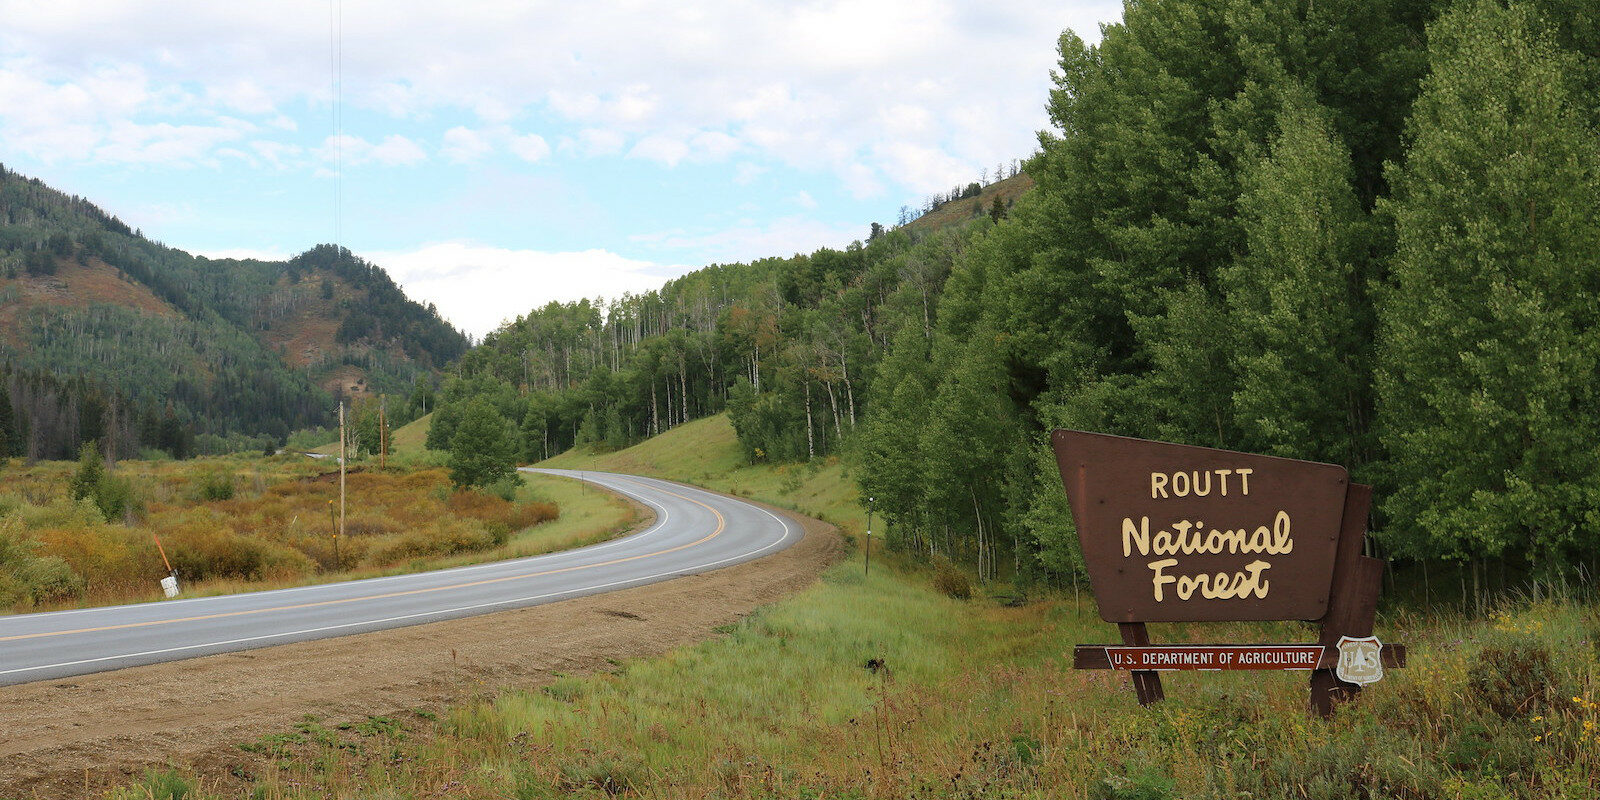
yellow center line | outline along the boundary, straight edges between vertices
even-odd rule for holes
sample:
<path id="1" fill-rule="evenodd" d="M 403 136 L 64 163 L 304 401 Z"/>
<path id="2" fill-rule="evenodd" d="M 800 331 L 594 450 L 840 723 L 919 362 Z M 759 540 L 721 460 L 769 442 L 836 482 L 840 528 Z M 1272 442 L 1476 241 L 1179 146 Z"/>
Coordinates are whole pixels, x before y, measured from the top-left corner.
<path id="1" fill-rule="evenodd" d="M 619 564 L 641 559 L 665 555 L 704 543 L 718 536 L 725 530 L 726 520 L 714 507 L 692 498 L 657 487 L 649 487 L 655 490 L 706 508 L 717 518 L 717 525 L 711 533 L 695 541 L 659 551 L 594 563 L 561 568 L 532 573 L 466 582 L 442 586 L 315 602 L 151 621 L 0 637 L 1 642 L 128 629 L 320 607 L 373 600 L 378 600 L 466 588 L 540 577 Z"/>

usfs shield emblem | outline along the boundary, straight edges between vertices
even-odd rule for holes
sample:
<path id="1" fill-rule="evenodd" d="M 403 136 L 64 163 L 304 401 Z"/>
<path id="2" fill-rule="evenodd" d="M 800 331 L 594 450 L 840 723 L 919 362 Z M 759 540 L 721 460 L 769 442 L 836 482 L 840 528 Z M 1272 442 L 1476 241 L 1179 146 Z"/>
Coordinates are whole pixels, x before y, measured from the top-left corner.
<path id="1" fill-rule="evenodd" d="M 1381 656 L 1382 644 L 1376 636 L 1360 637 L 1342 636 L 1337 644 L 1339 659 L 1334 675 L 1341 681 L 1360 686 L 1376 682 L 1384 677 Z"/>

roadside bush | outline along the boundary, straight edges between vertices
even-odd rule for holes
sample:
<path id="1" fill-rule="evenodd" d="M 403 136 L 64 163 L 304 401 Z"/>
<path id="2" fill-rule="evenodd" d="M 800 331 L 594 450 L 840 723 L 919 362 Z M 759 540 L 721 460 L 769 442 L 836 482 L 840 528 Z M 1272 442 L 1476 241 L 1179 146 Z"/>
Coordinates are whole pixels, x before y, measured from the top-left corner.
<path id="1" fill-rule="evenodd" d="M 157 580 L 165 571 L 153 541 L 148 534 L 119 526 L 96 526 L 68 525 L 35 530 L 33 535 L 40 543 L 40 553 L 60 558 L 83 578 L 88 588 L 97 589 L 110 585 L 118 585 Z"/>
<path id="2" fill-rule="evenodd" d="M 386 515 L 380 514 L 354 514 L 348 516 L 345 523 L 345 537 L 350 538 L 361 536 L 376 536 L 392 534 L 401 529 L 400 525 L 394 520 Z"/>
<path id="3" fill-rule="evenodd" d="M 1483 647 L 1478 657 L 1468 672 L 1468 688 L 1479 703 L 1502 718 L 1523 717 L 1547 708 L 1562 694 L 1558 686 L 1560 680 L 1551 650 L 1545 642 L 1534 636 L 1514 633 L 1496 633 Z"/>
<path id="4" fill-rule="evenodd" d="M 372 538 L 358 538 L 348 535 L 342 537 L 336 554 L 332 537 L 326 534 L 296 537 L 288 544 L 296 551 L 304 556 L 318 570 L 325 572 L 348 568 L 363 563 L 372 547 Z"/>
<path id="5" fill-rule="evenodd" d="M 391 544 L 373 551 L 372 562 L 379 564 L 390 564 L 423 557 L 445 556 L 487 549 L 497 546 L 494 535 L 487 531 L 482 523 L 468 520 L 441 520 L 436 525 L 410 533 Z"/>
<path id="6" fill-rule="evenodd" d="M 951 560 L 943 556 L 937 556 L 934 562 L 934 574 L 932 580 L 932 585 L 935 590 L 951 598 L 962 600 L 969 600 L 972 593 L 970 582 L 965 573 L 960 570 Z"/>
<path id="7" fill-rule="evenodd" d="M 310 571 L 312 561 L 302 553 L 292 548 L 241 535 L 226 526 L 197 527 L 208 523 L 200 522 L 186 527 L 165 538 L 167 554 L 173 566 L 182 576 L 191 581 L 209 578 L 233 578 L 247 580 L 259 580 L 267 577 L 300 575 Z"/>
<path id="8" fill-rule="evenodd" d="M 81 596 L 85 585 L 83 580 L 62 558 L 36 555 L 39 544 L 24 533 L 16 517 L 8 517 L 0 521 L 0 606 L 31 605 Z"/>
<path id="9" fill-rule="evenodd" d="M 493 483 L 486 487 L 484 491 L 508 502 L 514 502 L 518 491 L 524 483 L 519 475 L 513 474 Z"/>

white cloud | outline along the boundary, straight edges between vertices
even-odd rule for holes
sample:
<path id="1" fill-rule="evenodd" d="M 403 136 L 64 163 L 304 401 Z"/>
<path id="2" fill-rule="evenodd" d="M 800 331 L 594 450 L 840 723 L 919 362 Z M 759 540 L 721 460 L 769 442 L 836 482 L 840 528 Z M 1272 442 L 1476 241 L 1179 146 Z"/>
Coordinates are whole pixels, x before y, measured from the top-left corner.
<path id="1" fill-rule="evenodd" d="M 627 157 L 649 160 L 673 168 L 690 153 L 689 146 L 680 139 L 665 135 L 652 135 L 639 140 L 629 152 Z"/>
<path id="2" fill-rule="evenodd" d="M 665 281 L 689 271 L 691 267 L 667 266 L 631 259 L 607 251 L 547 252 L 498 248 L 467 242 L 441 242 L 406 251 L 373 252 L 366 257 L 386 269 L 414 301 L 435 303 L 443 317 L 478 338 L 506 322 L 552 301 L 572 301 L 600 296 L 614 299 L 626 292 L 637 293 L 659 288 Z"/>
<path id="3" fill-rule="evenodd" d="M 762 175 L 768 172 L 768 169 L 759 165 L 749 162 L 743 162 L 737 165 L 735 173 L 734 182 L 738 185 L 744 186 L 752 184 Z"/>
<path id="4" fill-rule="evenodd" d="M 362 137 L 347 134 L 327 137 L 318 152 L 320 159 L 329 165 L 341 161 L 346 168 L 374 163 L 386 166 L 414 165 L 428 159 L 421 147 L 411 140 L 398 134 L 391 135 L 376 144 L 369 142 Z"/>
<path id="5" fill-rule="evenodd" d="M 548 157 L 551 153 L 551 148 L 544 138 L 535 133 L 512 137 L 508 145 L 510 150 L 517 156 L 525 161 L 532 163 L 540 161 Z"/>
<path id="6" fill-rule="evenodd" d="M 1067 26 L 1094 42 L 1101 22 L 1118 18 L 1121 2 L 1090 0 L 1074 4 L 930 0 L 910 7 L 897 0 L 756 4 L 714 0 L 661 4 L 598 0 L 578 15 L 555 3 L 440 4 L 409 0 L 378 3 L 348 0 L 339 6 L 341 96 L 348 110 L 435 125 L 418 138 L 440 137 L 466 114 L 478 118 L 472 129 L 508 126 L 533 116 L 551 124 L 538 132 L 589 156 L 632 154 L 661 163 L 740 158 L 832 173 L 859 196 L 893 187 L 921 191 L 950 164 L 960 164 L 969 180 L 981 167 L 1031 153 L 1043 115 L 1056 34 Z M 88 159 L 110 125 L 183 109 L 200 126 L 211 116 L 240 113 L 263 125 L 295 108 L 326 108 L 331 97 L 328 6 L 307 0 L 257 5 L 175 0 L 156 5 L 128 0 L 78 0 L 69 4 L 0 0 L 0 52 L 11 57 L 0 62 L 0 144 L 51 159 Z M 896 143 L 925 155 L 874 165 L 877 187 L 856 167 Z M 373 148 L 391 163 L 416 163 L 418 150 L 380 144 Z M 473 150 L 448 149 L 445 159 L 469 156 Z"/>
<path id="7" fill-rule="evenodd" d="M 440 154 L 453 163 L 468 163 L 480 160 L 492 152 L 494 148 L 485 135 L 461 126 L 449 129 L 444 135 Z"/>
<path id="8" fill-rule="evenodd" d="M 617 130 L 590 128 L 579 131 L 576 142 L 570 139 L 564 141 L 567 149 L 573 150 L 584 156 L 601 157 L 620 154 L 626 145 L 626 136 Z"/>
<path id="9" fill-rule="evenodd" d="M 777 219 L 765 224 L 746 219 L 711 232 L 695 233 L 678 230 L 633 236 L 630 240 L 662 250 L 679 250 L 704 256 L 709 262 L 731 263 L 752 261 L 761 258 L 811 252 L 823 246 L 842 248 L 852 241 L 865 238 L 867 231 L 856 226 L 837 226 L 802 216 L 791 216 Z"/>
<path id="10" fill-rule="evenodd" d="M 740 150 L 742 144 L 737 138 L 720 131 L 706 131 L 695 135 L 690 143 L 697 156 L 701 158 L 716 161 L 725 160 Z"/>

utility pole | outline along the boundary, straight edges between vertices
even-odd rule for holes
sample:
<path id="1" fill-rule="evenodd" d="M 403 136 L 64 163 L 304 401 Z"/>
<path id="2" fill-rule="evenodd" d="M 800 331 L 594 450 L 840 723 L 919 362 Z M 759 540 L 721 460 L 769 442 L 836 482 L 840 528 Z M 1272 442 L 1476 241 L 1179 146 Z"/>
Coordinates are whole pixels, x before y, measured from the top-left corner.
<path id="1" fill-rule="evenodd" d="M 872 521 L 875 498 L 869 496 L 869 502 L 866 533 L 866 543 L 865 566 L 864 575 L 870 576 L 870 560 L 872 536 Z"/>
<path id="2" fill-rule="evenodd" d="M 337 571 L 342 563 L 340 554 L 339 531 L 335 513 L 333 500 L 328 500 L 328 508 L 330 515 L 330 527 L 332 531 L 332 536 L 333 548 L 335 559 L 335 568 Z"/>
<path id="3" fill-rule="evenodd" d="M 338 538 L 345 532 L 346 512 L 346 470 L 347 440 L 344 403 L 341 399 L 339 406 L 340 440 L 340 501 L 338 530 L 335 536 L 336 556 L 338 562 L 337 549 Z M 336 563 L 336 568 L 341 568 L 342 564 Z"/>
<path id="4" fill-rule="evenodd" d="M 386 395 L 380 395 L 379 423 L 380 431 L 380 470 L 386 469 L 386 462 L 388 439 L 388 431 L 386 419 Z"/>

